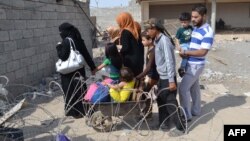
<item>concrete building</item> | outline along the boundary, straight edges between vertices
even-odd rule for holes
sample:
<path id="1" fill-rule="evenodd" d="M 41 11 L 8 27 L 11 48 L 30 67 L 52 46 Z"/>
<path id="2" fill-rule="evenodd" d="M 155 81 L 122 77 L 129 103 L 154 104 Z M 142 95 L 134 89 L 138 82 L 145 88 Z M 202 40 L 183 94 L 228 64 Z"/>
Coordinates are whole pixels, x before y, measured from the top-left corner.
<path id="1" fill-rule="evenodd" d="M 10 83 L 26 84 L 30 85 L 38 83 L 42 78 L 50 75 L 55 72 L 55 62 L 58 60 L 55 47 L 57 42 L 61 40 L 58 29 L 59 25 L 64 22 L 69 22 L 76 26 L 80 31 L 91 54 L 92 54 L 92 41 L 93 27 L 88 20 L 88 16 L 90 16 L 89 7 L 89 3 L 80 2 L 82 9 L 79 6 L 74 0 L 62 0 L 57 2 L 56 0 L 0 0 L 0 76 L 2 75 L 6 76 L 10 79 Z M 85 10 L 85 13 L 81 10 Z"/>
<path id="2" fill-rule="evenodd" d="M 250 0 L 138 0 L 139 3 L 140 1 L 141 7 L 142 19 L 143 21 L 149 18 L 154 17 L 164 20 L 173 25 L 175 25 L 176 21 L 176 20 L 181 12 L 187 11 L 191 11 L 191 9 L 194 4 L 201 3 L 207 5 L 208 11 L 208 21 L 214 28 L 216 20 L 220 19 L 220 18 L 224 21 L 227 26 L 234 28 L 242 27 L 245 28 L 250 27 Z"/>

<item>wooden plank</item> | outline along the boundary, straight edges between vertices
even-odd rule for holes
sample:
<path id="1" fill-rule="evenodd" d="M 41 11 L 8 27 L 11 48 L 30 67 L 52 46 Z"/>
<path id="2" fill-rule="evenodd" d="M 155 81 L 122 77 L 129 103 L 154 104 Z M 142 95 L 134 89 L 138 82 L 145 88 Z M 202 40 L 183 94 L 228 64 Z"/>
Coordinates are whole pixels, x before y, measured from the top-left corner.
<path id="1" fill-rule="evenodd" d="M 0 118 L 0 126 L 5 122 L 11 117 L 15 114 L 23 107 L 25 100 L 24 98 L 23 100 L 22 100 L 18 103 L 6 113 L 3 115 L 4 116 Z"/>

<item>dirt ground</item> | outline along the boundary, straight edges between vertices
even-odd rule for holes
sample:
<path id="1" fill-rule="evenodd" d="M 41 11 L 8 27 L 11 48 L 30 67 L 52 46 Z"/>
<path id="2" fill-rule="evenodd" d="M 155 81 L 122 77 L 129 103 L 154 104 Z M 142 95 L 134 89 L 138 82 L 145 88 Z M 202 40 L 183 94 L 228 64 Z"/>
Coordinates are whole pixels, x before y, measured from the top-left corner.
<path id="1" fill-rule="evenodd" d="M 64 117 L 63 104 L 63 98 L 58 89 L 55 89 L 56 92 L 48 93 L 44 96 L 30 97 L 30 103 L 34 105 L 28 108 L 24 108 L 19 116 L 15 116 L 9 123 L 11 125 L 23 129 L 25 140 L 44 141 L 50 141 L 55 140 L 55 135 L 58 133 L 64 133 L 73 141 L 111 141 L 123 140 L 136 141 L 167 140 L 204 141 L 202 140 L 213 141 L 223 141 L 223 125 L 228 124 L 250 124 L 250 96 L 250 77 L 249 73 L 250 67 L 250 34 L 247 32 L 240 33 L 230 32 L 225 33 L 218 33 L 215 37 L 215 42 L 212 49 L 208 54 L 206 67 L 201 77 L 200 81 L 202 92 L 202 115 L 193 119 L 187 126 L 188 130 L 186 134 L 181 133 L 174 130 L 166 131 L 155 128 L 158 116 L 157 107 L 156 103 L 153 104 L 153 118 L 136 126 L 139 123 L 134 120 L 127 120 L 128 124 L 126 126 L 125 122 L 119 123 L 113 131 L 107 133 L 95 131 L 92 127 L 88 127 L 85 123 L 85 118 L 75 119 L 68 117 Z M 92 50 L 97 65 L 101 62 L 104 54 L 102 48 L 96 48 Z M 57 76 L 53 76 L 51 80 L 58 80 Z M 176 54 L 177 62 L 181 60 Z M 87 76 L 90 76 L 89 70 L 87 74 Z M 178 78 L 178 82 L 182 79 Z"/>

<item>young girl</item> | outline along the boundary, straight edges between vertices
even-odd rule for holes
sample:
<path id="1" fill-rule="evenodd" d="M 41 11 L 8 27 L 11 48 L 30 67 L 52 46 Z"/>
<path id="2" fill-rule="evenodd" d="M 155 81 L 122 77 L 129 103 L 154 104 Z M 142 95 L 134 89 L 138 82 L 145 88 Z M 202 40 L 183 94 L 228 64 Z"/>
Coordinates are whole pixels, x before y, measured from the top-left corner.
<path id="1" fill-rule="evenodd" d="M 120 70 L 122 66 L 122 59 L 115 44 L 113 43 L 108 43 L 105 47 L 105 53 L 106 57 L 102 64 L 97 67 L 95 71 L 95 72 L 100 70 L 105 67 L 108 66 L 108 70 L 109 76 L 112 80 L 119 80 L 120 75 L 119 74 Z"/>
<path id="2" fill-rule="evenodd" d="M 142 73 L 137 76 L 136 75 L 136 79 L 140 80 L 146 77 L 144 91 L 149 92 L 152 87 L 156 84 L 157 84 L 159 77 L 158 73 L 156 69 L 155 58 L 155 48 L 153 43 L 153 39 L 145 32 L 144 31 L 141 35 L 142 39 L 142 44 L 143 42 L 144 47 L 148 47 L 148 50 L 146 56 L 146 67 Z"/>
<path id="3" fill-rule="evenodd" d="M 117 102 L 124 102 L 128 100 L 130 96 L 132 91 L 130 90 L 134 88 L 135 82 L 133 72 L 128 68 L 127 67 L 123 67 L 120 72 L 120 83 L 116 85 L 110 84 L 105 84 L 110 88 L 109 92 L 112 99 Z"/>

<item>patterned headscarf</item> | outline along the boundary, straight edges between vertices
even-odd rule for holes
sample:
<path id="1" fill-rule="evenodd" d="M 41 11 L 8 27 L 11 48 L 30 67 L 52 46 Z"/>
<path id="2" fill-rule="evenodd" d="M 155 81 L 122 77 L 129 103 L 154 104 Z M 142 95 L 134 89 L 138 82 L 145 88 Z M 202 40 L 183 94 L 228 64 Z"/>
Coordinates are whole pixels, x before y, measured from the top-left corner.
<path id="1" fill-rule="evenodd" d="M 171 35 L 164 26 L 161 21 L 155 18 L 152 18 L 144 22 L 144 28 L 146 29 L 150 29 L 155 28 L 159 31 L 165 35 L 170 39 L 172 44 L 175 45 L 175 44 L 172 37 L 171 36 Z"/>

